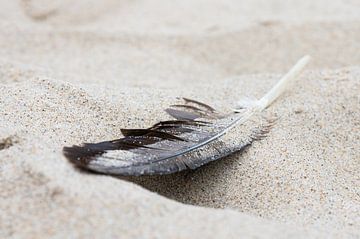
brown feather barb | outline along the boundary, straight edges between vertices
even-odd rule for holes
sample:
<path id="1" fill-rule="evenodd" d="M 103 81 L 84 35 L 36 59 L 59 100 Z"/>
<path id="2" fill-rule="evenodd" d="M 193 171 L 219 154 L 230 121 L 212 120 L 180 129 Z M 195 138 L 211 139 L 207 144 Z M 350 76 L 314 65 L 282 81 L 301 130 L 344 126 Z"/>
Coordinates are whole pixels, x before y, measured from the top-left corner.
<path id="1" fill-rule="evenodd" d="M 285 89 L 287 83 L 298 75 L 309 60 L 309 57 L 304 57 L 266 95 L 259 100 L 230 114 L 222 114 L 209 105 L 183 97 L 184 104 L 175 104 L 165 111 L 176 120 L 162 121 L 146 129 L 120 129 L 124 137 L 119 139 L 92 144 L 86 143 L 80 146 L 64 147 L 62 152 L 71 162 L 82 168 L 101 173 L 117 175 L 167 174 L 189 169 L 194 169 L 212 161 L 219 159 L 240 150 L 249 145 L 255 140 L 261 139 L 269 132 L 272 122 L 268 122 L 257 127 L 249 120 L 256 118 L 259 112 L 268 107 Z"/>

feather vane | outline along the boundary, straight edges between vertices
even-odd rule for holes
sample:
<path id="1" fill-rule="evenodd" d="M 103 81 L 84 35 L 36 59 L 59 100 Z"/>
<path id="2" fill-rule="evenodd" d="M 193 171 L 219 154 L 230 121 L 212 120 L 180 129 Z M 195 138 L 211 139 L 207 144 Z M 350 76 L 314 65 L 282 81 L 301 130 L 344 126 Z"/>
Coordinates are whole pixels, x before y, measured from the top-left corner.
<path id="1" fill-rule="evenodd" d="M 309 57 L 304 57 L 261 99 L 247 107 L 243 107 L 229 114 L 223 114 L 207 104 L 183 97 L 184 104 L 173 104 L 165 111 L 176 120 L 161 121 L 146 129 L 120 129 L 124 137 L 119 139 L 97 143 L 85 143 L 79 146 L 63 147 L 63 153 L 71 162 L 82 168 L 101 173 L 117 175 L 167 174 L 189 169 L 193 169 L 243 149 L 254 141 L 262 138 L 268 133 L 274 122 L 269 120 L 256 127 L 251 120 L 259 119 L 259 113 L 271 104 L 285 89 L 287 84 L 299 75 L 301 71 L 309 60 Z"/>

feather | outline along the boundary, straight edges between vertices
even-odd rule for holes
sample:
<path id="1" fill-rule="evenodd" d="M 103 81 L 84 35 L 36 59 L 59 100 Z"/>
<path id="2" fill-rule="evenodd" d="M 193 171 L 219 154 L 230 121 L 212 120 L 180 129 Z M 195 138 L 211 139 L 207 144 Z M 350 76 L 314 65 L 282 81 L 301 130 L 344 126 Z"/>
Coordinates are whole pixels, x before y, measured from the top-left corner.
<path id="1" fill-rule="evenodd" d="M 193 103 L 201 107 L 202 107 L 211 112 L 216 112 L 216 110 L 210 106 L 208 105 L 195 100 L 189 99 L 184 97 L 183 100 L 187 103 Z"/>
<path id="2" fill-rule="evenodd" d="M 168 114 L 178 120 L 192 121 L 201 117 L 201 114 L 193 112 L 180 110 L 168 108 L 168 109 L 165 110 Z"/>
<path id="3" fill-rule="evenodd" d="M 162 121 L 146 129 L 120 129 L 124 137 L 119 139 L 92 144 L 86 143 L 79 146 L 63 147 L 63 153 L 71 162 L 82 168 L 101 173 L 117 175 L 167 174 L 189 169 L 194 169 L 238 151 L 249 145 L 255 140 L 263 138 L 269 131 L 274 121 L 268 120 L 256 127 L 254 122 L 261 118 L 259 114 L 281 95 L 290 81 L 296 78 L 309 60 L 309 57 L 304 57 L 261 99 L 245 107 L 243 106 L 230 114 L 223 114 L 206 104 L 192 99 L 184 98 L 184 104 L 175 104 L 164 110 L 176 120 Z"/>

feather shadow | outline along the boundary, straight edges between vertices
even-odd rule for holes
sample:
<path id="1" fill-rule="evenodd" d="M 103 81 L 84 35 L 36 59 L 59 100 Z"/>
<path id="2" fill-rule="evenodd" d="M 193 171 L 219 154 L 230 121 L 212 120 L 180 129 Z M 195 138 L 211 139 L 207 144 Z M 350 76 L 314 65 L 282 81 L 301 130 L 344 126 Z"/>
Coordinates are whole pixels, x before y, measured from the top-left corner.
<path id="1" fill-rule="evenodd" d="M 222 208 L 226 206 L 216 200 L 214 196 L 214 191 L 218 186 L 216 183 L 223 180 L 224 175 L 228 175 L 237 164 L 242 164 L 249 146 L 245 146 L 239 153 L 234 153 L 223 158 L 223 159 L 215 161 L 194 170 L 190 170 L 166 175 L 146 175 L 141 177 L 131 176 L 113 176 L 119 179 L 134 183 L 148 190 L 173 200 L 183 203 L 193 205 L 217 208 Z"/>

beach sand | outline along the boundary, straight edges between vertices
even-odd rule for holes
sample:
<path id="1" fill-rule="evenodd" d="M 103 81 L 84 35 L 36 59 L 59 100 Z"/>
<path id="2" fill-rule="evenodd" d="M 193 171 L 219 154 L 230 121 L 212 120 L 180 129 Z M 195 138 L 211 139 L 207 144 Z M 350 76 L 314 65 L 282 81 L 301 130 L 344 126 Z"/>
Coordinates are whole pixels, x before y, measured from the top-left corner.
<path id="1" fill-rule="evenodd" d="M 106 0 L 100 1 L 69 1 L 21 0 L 15 1 L 1 1 L 0 20 L 0 238 L 7 238 L 301 238 L 360 238 L 360 14 L 360 4 L 356 0 L 339 1 L 249 1 L 125 1 Z M 195 170 L 163 176 L 117 177 L 88 173 L 74 168 L 62 155 L 62 147 L 85 142 L 97 142 L 121 137 L 120 128 L 146 127 L 168 117 L 163 110 L 181 97 L 193 98 L 210 104 L 220 109 L 233 106 L 245 95 L 261 98 L 299 58 L 309 53 L 314 59 L 290 90 L 265 111 L 264 115 L 278 118 L 267 138 L 256 142 L 245 150 Z"/>

